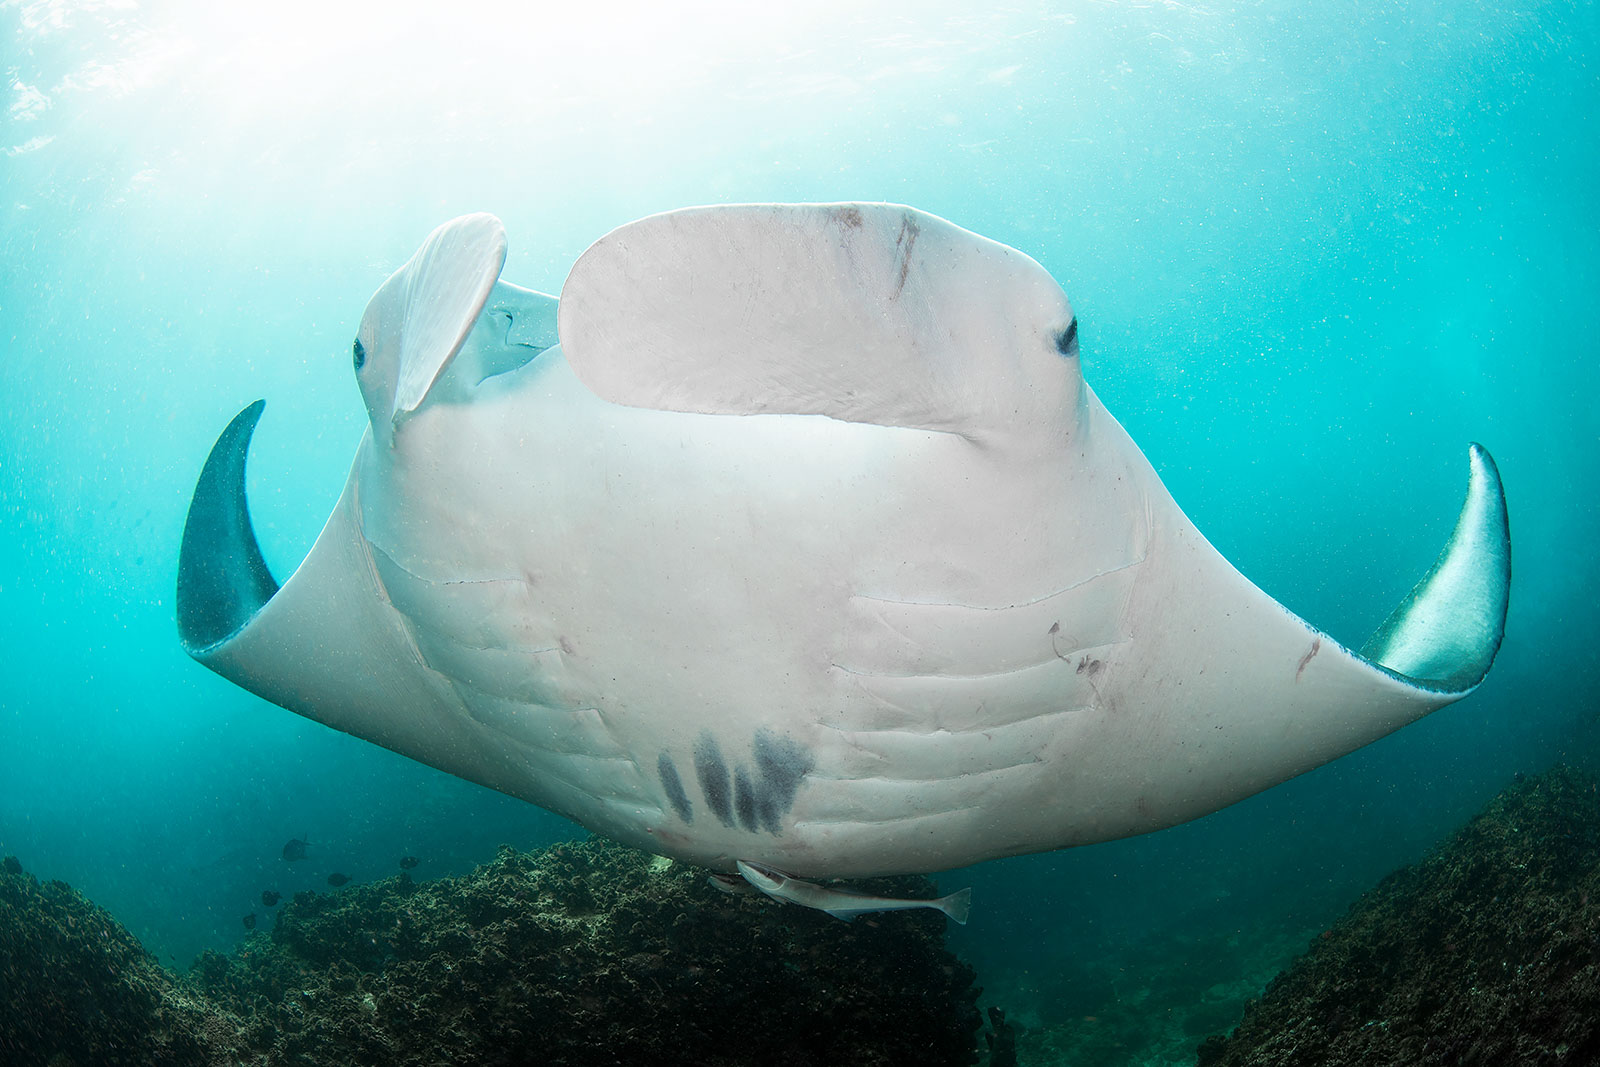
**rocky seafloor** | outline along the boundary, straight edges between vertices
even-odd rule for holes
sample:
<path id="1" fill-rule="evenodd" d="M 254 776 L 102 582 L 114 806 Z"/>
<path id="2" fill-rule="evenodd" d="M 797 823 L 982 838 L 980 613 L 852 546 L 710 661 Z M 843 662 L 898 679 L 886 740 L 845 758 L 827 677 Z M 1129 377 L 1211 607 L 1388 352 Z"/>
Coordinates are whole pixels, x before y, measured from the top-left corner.
<path id="1" fill-rule="evenodd" d="M 1209 1039 L 1200 1050 L 1200 1067 L 1384 1067 L 1586 1065 L 1600 1063 L 1600 781 L 1567 767 L 1538 776 L 1521 779 L 1419 863 L 1391 875 L 1355 903 L 1343 919 L 1315 939 L 1306 954 L 1275 979 L 1230 1036 Z"/>
<path id="2" fill-rule="evenodd" d="M 944 950 L 944 916 L 928 911 L 891 913 L 844 924 L 820 913 L 714 890 L 703 872 L 593 838 L 524 855 L 508 848 L 468 876 L 423 883 L 401 876 L 332 893 L 301 893 L 284 905 L 272 931 L 255 931 L 232 954 L 204 953 L 186 975 L 168 973 L 111 917 L 61 882 L 40 883 L 8 856 L 0 883 L 0 1063 L 68 1067 L 133 1065 L 522 1064 L 968 1064 L 975 1060 L 980 1019 L 971 969 Z M 877 891 L 932 895 L 933 885 L 923 878 L 877 882 Z"/>
<path id="3" fill-rule="evenodd" d="M 423 883 L 404 875 L 285 901 L 272 931 L 255 930 L 229 954 L 204 953 L 184 975 L 165 970 L 113 919 L 62 882 L 39 882 L 8 856 L 0 867 L 0 1064 L 72 1067 L 138 1065 L 487 1064 L 970 1064 L 984 1047 L 991 1067 L 1108 1067 L 1199 1062 L 1200 1067 L 1600 1064 L 1600 785 L 1593 776 L 1562 768 L 1516 783 L 1422 861 L 1383 880 L 1243 1008 L 1306 932 L 1290 924 L 1127 947 L 1113 970 L 1087 975 L 1096 993 L 1057 1024 L 1008 1027 L 997 1012 L 982 1042 L 973 971 L 944 949 L 945 919 L 935 912 L 897 912 L 843 924 L 822 914 L 711 888 L 703 872 L 595 839 L 523 854 L 509 849 L 467 876 Z M 926 879 L 893 879 L 868 885 L 880 892 L 933 895 Z M 1204 1035 L 1232 1024 L 1244 1017 L 1229 1037 Z"/>

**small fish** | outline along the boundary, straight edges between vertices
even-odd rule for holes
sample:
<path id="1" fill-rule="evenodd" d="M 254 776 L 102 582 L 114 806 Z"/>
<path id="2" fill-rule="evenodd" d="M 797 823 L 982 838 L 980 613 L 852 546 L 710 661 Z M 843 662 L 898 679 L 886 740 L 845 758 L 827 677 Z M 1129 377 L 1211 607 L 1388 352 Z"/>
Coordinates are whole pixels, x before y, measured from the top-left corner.
<path id="1" fill-rule="evenodd" d="M 724 893 L 731 895 L 747 895 L 759 892 L 756 888 L 739 875 L 731 875 L 713 872 L 708 876 L 708 883 L 713 887 Z"/>
<path id="2" fill-rule="evenodd" d="M 405 856 L 399 860 L 399 867 L 403 870 L 411 870 L 415 868 L 419 865 L 420 861 L 416 856 Z"/>
<path id="3" fill-rule="evenodd" d="M 270 890 L 266 890 L 261 893 L 261 899 L 263 906 L 270 907 L 274 906 L 281 898 L 281 894 L 275 891 Z"/>
<path id="4" fill-rule="evenodd" d="M 252 913 L 244 916 L 242 920 L 244 926 L 247 931 L 256 929 L 257 919 L 256 914 Z"/>
<path id="5" fill-rule="evenodd" d="M 309 842 L 303 839 L 297 838 L 289 841 L 283 846 L 282 853 L 283 861 L 294 862 L 306 858 L 309 846 Z"/>
<path id="6" fill-rule="evenodd" d="M 342 873 L 334 873 L 329 875 L 327 881 L 329 885 L 336 887 L 340 887 L 351 881 L 350 877 Z"/>
<path id="7" fill-rule="evenodd" d="M 971 892 L 970 888 L 932 900 L 887 898 L 847 890 L 830 888 L 794 878 L 772 868 L 740 860 L 736 862 L 736 867 L 748 883 L 769 897 L 823 911 L 838 919 L 848 922 L 862 914 L 885 911 L 927 908 L 938 910 L 957 923 L 965 925 L 969 916 Z"/>

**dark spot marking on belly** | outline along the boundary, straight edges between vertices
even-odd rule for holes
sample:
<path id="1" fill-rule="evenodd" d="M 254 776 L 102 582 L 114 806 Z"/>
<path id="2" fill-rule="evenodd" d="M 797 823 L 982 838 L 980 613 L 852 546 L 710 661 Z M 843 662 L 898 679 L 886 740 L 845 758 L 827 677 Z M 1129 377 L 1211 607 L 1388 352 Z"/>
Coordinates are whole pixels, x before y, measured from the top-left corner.
<path id="1" fill-rule="evenodd" d="M 856 229 L 862 227 L 863 221 L 861 210 L 854 206 L 846 206 L 836 211 L 836 216 L 847 228 Z"/>
<path id="2" fill-rule="evenodd" d="M 740 767 L 734 770 L 735 806 L 739 822 L 746 830 L 754 831 L 758 828 L 756 795 L 751 781 L 744 768 Z"/>
<path id="3" fill-rule="evenodd" d="M 680 818 L 687 823 L 692 821 L 692 804 L 686 792 L 674 762 L 667 753 L 663 752 L 658 757 L 658 773 L 664 790 L 670 803 Z"/>
<path id="4" fill-rule="evenodd" d="M 1086 674 L 1091 682 L 1095 680 L 1104 669 L 1104 662 L 1100 659 L 1085 655 L 1080 660 L 1076 668 L 1076 673 L 1082 675 Z"/>
<path id="5" fill-rule="evenodd" d="M 763 829 L 777 835 L 781 829 L 781 819 L 783 812 L 778 809 L 772 794 L 765 792 L 760 792 L 756 798 L 755 812 L 757 824 Z"/>
<path id="6" fill-rule="evenodd" d="M 708 731 L 701 734 L 694 747 L 694 761 L 697 779 L 703 796 L 714 815 L 726 826 L 734 826 L 729 771 L 714 737 Z"/>
<path id="7" fill-rule="evenodd" d="M 758 787 L 759 798 L 758 813 L 761 827 L 774 834 L 779 833 L 781 817 L 789 811 L 803 779 L 814 768 L 815 762 L 812 753 L 798 742 L 765 729 L 758 729 L 754 737 L 753 748 L 759 780 Z"/>
<path id="8" fill-rule="evenodd" d="M 805 778 L 816 767 L 813 750 L 768 728 L 755 730 L 751 747 L 753 762 L 728 765 L 713 734 L 704 731 L 694 745 L 694 764 L 701 789 L 712 812 L 726 826 L 780 834 L 784 817 L 790 812 Z M 669 780 L 676 780 L 676 769 L 665 753 L 658 759 L 658 771 L 674 807 L 678 806 Z M 688 821 L 686 796 L 679 813 Z"/>
<path id="9" fill-rule="evenodd" d="M 1313 641 L 1309 649 L 1300 659 L 1298 665 L 1295 678 L 1297 683 L 1309 662 L 1317 655 L 1320 650 L 1320 637 L 1316 637 Z"/>

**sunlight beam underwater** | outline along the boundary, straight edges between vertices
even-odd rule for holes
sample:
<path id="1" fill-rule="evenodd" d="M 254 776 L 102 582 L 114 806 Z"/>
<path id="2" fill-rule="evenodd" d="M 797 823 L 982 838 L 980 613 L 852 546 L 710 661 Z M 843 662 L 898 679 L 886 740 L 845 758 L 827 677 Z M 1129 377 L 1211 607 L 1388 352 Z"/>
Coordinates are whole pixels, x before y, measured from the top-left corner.
<path id="1" fill-rule="evenodd" d="M 865 204 L 707 206 L 649 217 L 613 230 L 578 259 L 558 300 L 499 280 L 507 245 L 500 221 L 482 213 L 444 223 L 369 302 L 352 353 L 370 421 L 339 504 L 306 559 L 280 590 L 260 557 L 244 500 L 244 463 L 262 402 L 243 410 L 219 439 L 196 487 L 178 565 L 178 626 L 185 650 L 205 666 L 269 701 L 443 770 L 540 805 L 627 844 L 752 880 L 769 895 L 850 916 L 863 898 L 799 880 L 924 872 L 1148 832 L 1198 817 L 1343 755 L 1473 691 L 1502 642 L 1511 570 L 1506 509 L 1494 461 L 1474 443 L 1465 506 L 1439 560 L 1358 654 L 1339 645 L 1258 590 L 1204 540 L 1082 377 L 1073 309 L 1051 275 L 1026 255 L 906 206 Z"/>

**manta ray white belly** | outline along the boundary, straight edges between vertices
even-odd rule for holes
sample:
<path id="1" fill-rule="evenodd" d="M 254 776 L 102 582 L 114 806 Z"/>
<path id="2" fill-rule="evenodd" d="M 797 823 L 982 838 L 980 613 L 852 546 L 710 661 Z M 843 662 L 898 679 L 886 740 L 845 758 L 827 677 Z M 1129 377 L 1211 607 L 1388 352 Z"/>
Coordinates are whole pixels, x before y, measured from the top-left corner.
<path id="1" fill-rule="evenodd" d="M 1467 507 L 1440 561 L 1360 656 L 1306 625 L 1240 576 L 1187 521 L 1139 451 L 1081 380 L 1072 310 L 1050 277 L 1028 257 L 907 207 L 864 205 L 746 205 L 668 213 L 615 230 L 581 258 L 558 301 L 497 281 L 506 246 L 497 220 L 473 215 L 442 226 L 371 301 L 356 344 L 357 377 L 372 420 L 337 508 L 307 559 L 280 591 L 260 560 L 244 506 L 242 466 L 260 404 L 244 411 L 218 442 L 194 496 L 179 574 L 179 631 L 194 658 L 270 701 L 451 772 L 535 802 L 631 844 L 731 872 L 738 861 L 812 878 L 917 872 L 1149 831 L 1204 814 L 1347 752 L 1469 692 L 1486 673 L 1501 639 L 1510 571 L 1505 508 L 1492 460 L 1473 445 Z"/>

